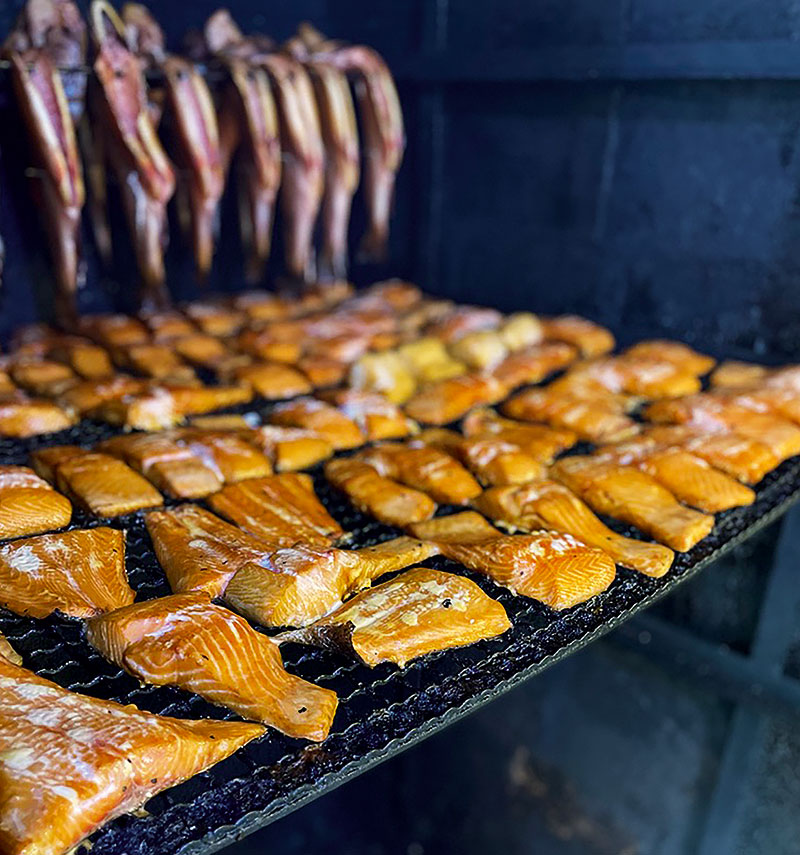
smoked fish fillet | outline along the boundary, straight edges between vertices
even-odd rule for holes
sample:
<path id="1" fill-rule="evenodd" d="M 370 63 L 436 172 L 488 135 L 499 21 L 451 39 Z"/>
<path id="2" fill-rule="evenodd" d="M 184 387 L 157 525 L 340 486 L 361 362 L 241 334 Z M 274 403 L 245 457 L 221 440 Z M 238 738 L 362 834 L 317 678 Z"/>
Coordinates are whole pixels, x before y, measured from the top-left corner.
<path id="1" fill-rule="evenodd" d="M 368 441 L 374 441 L 403 438 L 418 431 L 418 427 L 414 421 L 406 416 L 399 407 L 380 394 L 350 389 L 339 389 L 319 393 L 319 397 L 340 409 L 345 415 L 356 423 Z"/>
<path id="2" fill-rule="evenodd" d="M 278 646 L 272 639 L 252 628 L 246 620 L 223 607 L 213 604 L 206 593 L 183 593 L 141 602 L 90 620 L 86 630 L 88 642 L 107 658 L 144 683 L 173 686 L 197 693 L 208 701 L 227 707 L 245 718 L 271 726 L 289 736 L 321 742 L 328 734 L 338 702 L 335 692 L 315 685 L 290 674 L 284 669 Z"/>
<path id="3" fill-rule="evenodd" d="M 439 426 L 455 421 L 468 413 L 474 407 L 494 404 L 506 397 L 510 389 L 506 384 L 491 374 L 471 373 L 431 383 L 415 394 L 404 404 L 406 414 L 420 423 Z"/>
<path id="4" fill-rule="evenodd" d="M 301 544 L 312 547 L 328 547 L 345 535 L 343 529 L 328 513 L 315 494 L 312 479 L 304 473 L 281 473 L 226 486 L 208 499 L 211 508 L 249 533 L 266 541 L 274 549 Z"/>
<path id="5" fill-rule="evenodd" d="M 213 471 L 217 472 L 225 484 L 272 474 L 272 466 L 267 457 L 243 436 L 229 431 L 206 430 L 193 427 L 183 429 L 167 434 L 167 438 L 174 441 L 179 447 L 187 449 Z"/>
<path id="6" fill-rule="evenodd" d="M 312 384 L 306 375 L 294 367 L 275 361 L 255 361 L 233 368 L 230 379 L 234 380 L 251 388 L 255 394 L 268 400 L 279 400 L 307 394 L 312 391 Z"/>
<path id="7" fill-rule="evenodd" d="M 373 467 L 379 474 L 426 493 L 437 503 L 463 504 L 481 492 L 481 487 L 472 475 L 460 463 L 447 453 L 430 446 L 413 443 L 388 442 L 365 449 L 357 454 L 354 458 Z"/>
<path id="8" fill-rule="evenodd" d="M 472 581 L 461 576 L 419 566 L 358 594 L 330 614 L 303 629 L 287 633 L 278 639 L 337 649 L 354 656 L 366 665 L 373 667 L 383 662 L 392 662 L 403 668 L 407 662 L 429 653 L 467 645 L 500 635 L 509 629 L 511 624 L 502 605 L 488 596 Z"/>
<path id="9" fill-rule="evenodd" d="M 484 438 L 492 436 L 514 445 L 522 451 L 543 462 L 549 463 L 561 452 L 570 448 L 579 440 L 576 433 L 570 430 L 554 428 L 546 425 L 520 421 L 502 417 L 496 411 L 489 408 L 483 408 L 472 411 L 462 422 L 462 431 L 467 438 Z"/>
<path id="10" fill-rule="evenodd" d="M 535 599 L 556 610 L 565 609 L 587 600 L 606 589 L 615 578 L 616 568 L 613 560 L 601 550 L 584 544 L 569 534 L 543 532 L 529 535 L 507 535 L 497 530 L 481 515 L 473 511 L 465 511 L 449 516 L 440 517 L 406 527 L 410 534 L 434 545 L 447 557 L 462 564 L 469 569 L 485 575 L 515 593 Z"/>
<path id="11" fill-rule="evenodd" d="M 706 374 L 712 370 L 716 364 L 716 360 L 712 357 L 699 353 L 689 346 L 681 342 L 661 339 L 651 339 L 638 342 L 625 351 L 624 355 L 629 357 L 649 359 L 654 358 L 671 363 L 676 367 L 688 373 L 698 376 Z"/>
<path id="12" fill-rule="evenodd" d="M 668 547 L 623 536 L 608 528 L 581 499 L 561 484 L 546 479 L 534 483 L 490 488 L 473 501 L 473 505 L 495 523 L 512 531 L 532 532 L 543 528 L 571 534 L 586 544 L 600 548 L 619 565 L 655 577 L 663 576 L 672 565 L 674 554 Z"/>
<path id="13" fill-rule="evenodd" d="M 72 514 L 72 505 L 66 497 L 57 492 L 31 469 L 27 467 L 6 465 L 0 467 L 0 539 L 6 539 L 44 532 L 66 526 L 70 521 Z"/>
<path id="14" fill-rule="evenodd" d="M 679 552 L 686 552 L 709 534 L 714 524 L 714 517 L 685 507 L 678 502 L 673 495 L 651 476 L 631 466 L 624 466 L 601 458 L 586 456 L 575 456 L 561 459 L 551 466 L 550 475 L 581 497 L 593 510 L 635 526 L 656 540 Z"/>
<path id="15" fill-rule="evenodd" d="M 605 354 L 613 350 L 615 343 L 614 335 L 607 329 L 593 322 L 575 315 L 565 315 L 549 318 L 540 318 L 545 339 L 567 342 L 578 348 L 582 356 L 589 358 Z"/>
<path id="16" fill-rule="evenodd" d="M 485 437 L 466 437 L 457 432 L 441 428 L 428 428 L 416 437 L 417 441 L 446 452 L 454 457 L 471 471 L 482 485 L 499 485 L 515 483 L 523 483 L 543 477 L 545 472 L 545 464 L 534 457 L 520 450 L 516 444 L 508 442 L 498 436 L 492 435 Z"/>
<path id="17" fill-rule="evenodd" d="M 61 407 L 51 401 L 27 398 L 21 392 L 0 400 L 0 436 L 12 438 L 24 438 L 63 430 L 74 424 L 74 418 Z"/>
<path id="18" fill-rule="evenodd" d="M 325 476 L 331 484 L 346 494 L 352 503 L 360 510 L 364 511 L 385 524 L 402 527 L 410 523 L 430 519 L 437 509 L 436 503 L 425 493 L 399 483 L 378 473 L 372 466 L 351 457 L 331 460 L 325 466 Z"/>
<path id="19" fill-rule="evenodd" d="M 575 360 L 577 356 L 576 348 L 566 343 L 553 341 L 537 344 L 508 355 L 491 369 L 492 374 L 510 390 L 524 385 L 538 383 L 542 381 L 554 372 L 564 368 Z"/>
<path id="20" fill-rule="evenodd" d="M 156 507 L 163 504 L 162 496 L 150 483 L 121 460 L 107 454 L 86 450 L 77 446 L 53 446 L 33 452 L 32 457 L 34 467 L 41 476 L 52 483 L 77 504 L 97 516 L 107 518 L 129 513 L 140 509 Z"/>
<path id="21" fill-rule="evenodd" d="M 310 430 L 272 425 L 264 425 L 247 434 L 247 439 L 262 450 L 270 460 L 276 472 L 294 471 L 309 468 L 331 457 L 335 451 L 329 440 Z"/>
<path id="22" fill-rule="evenodd" d="M 14 541 L 0 546 L 0 605 L 18 614 L 41 619 L 57 611 L 69 616 L 85 618 L 116 609 L 133 601 L 135 593 L 129 586 L 125 570 L 125 533 L 105 526 L 89 529 L 42 535 Z"/>
<path id="23" fill-rule="evenodd" d="M 22 665 L 22 659 L 16 652 L 2 633 L 0 633 L 0 659 L 4 659 L 13 664 L 18 665 Z"/>
<path id="24" fill-rule="evenodd" d="M 272 424 L 310 430 L 327 441 L 337 450 L 354 448 L 360 446 L 365 442 L 365 438 L 355 421 L 333 406 L 324 401 L 314 398 L 302 398 L 279 404 L 271 412 L 269 420 Z"/>
<path id="25" fill-rule="evenodd" d="M 221 519 L 212 513 L 194 504 L 183 504 L 168 510 L 151 512 L 145 516 L 145 523 L 160 564 L 164 570 L 172 590 L 176 593 L 204 591 L 213 597 L 222 596 L 231 577 L 248 562 L 267 565 L 269 556 L 274 551 L 270 544 Z"/>
<path id="26" fill-rule="evenodd" d="M 781 462 L 777 455 L 764 443 L 754 439 L 734 433 L 707 434 L 700 430 L 684 425 L 660 425 L 646 428 L 634 441 L 643 441 L 654 444 L 659 447 L 677 447 L 684 448 L 716 468 L 747 484 L 756 484 L 770 471 L 778 466 Z"/>
<path id="27" fill-rule="evenodd" d="M 73 693 L 27 670 L 0 658 L 0 850 L 5 855 L 62 855 L 110 819 L 139 808 L 155 793 L 186 780 L 223 759 L 265 731 L 261 725 L 207 720 L 182 720 L 150 714 L 134 707 Z"/>
<path id="28" fill-rule="evenodd" d="M 225 602 L 248 618 L 269 627 L 293 626 L 298 627 L 306 626 L 339 606 L 345 597 L 369 585 L 376 578 L 418 563 L 436 553 L 436 548 L 409 537 L 399 537 L 373 546 L 355 550 L 301 546 L 281 549 L 272 554 L 268 567 L 249 562 L 233 576 L 224 594 Z"/>

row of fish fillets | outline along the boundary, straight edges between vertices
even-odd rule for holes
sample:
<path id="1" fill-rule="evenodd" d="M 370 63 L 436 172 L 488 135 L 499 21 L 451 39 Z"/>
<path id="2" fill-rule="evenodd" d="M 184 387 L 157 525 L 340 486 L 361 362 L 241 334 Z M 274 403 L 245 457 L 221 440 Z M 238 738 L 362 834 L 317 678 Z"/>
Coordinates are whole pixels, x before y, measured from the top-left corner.
<path id="1" fill-rule="evenodd" d="M 121 434 L 91 449 L 52 445 L 33 453 L 34 470 L 10 466 L 0 474 L 3 538 L 15 537 L 0 547 L 2 606 L 36 620 L 56 612 L 85 622 L 87 642 L 142 683 L 179 686 L 260 724 L 178 722 L 69 693 L 23 669 L 5 644 L 0 651 L 0 714 L 14 724 L 0 730 L 0 775 L 13 782 L 14 808 L 0 808 L 1 839 L 9 852 L 61 852 L 110 818 L 228 754 L 269 725 L 293 737 L 325 739 L 336 713 L 337 695 L 285 671 L 279 646 L 289 642 L 333 648 L 367 665 L 406 662 L 424 654 L 497 636 L 511 626 L 503 606 L 466 576 L 419 565 L 438 554 L 495 585 L 558 610 L 584 602 L 612 585 L 617 565 L 655 577 L 668 573 L 676 551 L 686 551 L 711 531 L 715 513 L 753 502 L 752 485 L 800 448 L 794 407 L 796 371 L 725 363 L 710 375 L 710 391 L 699 390 L 714 361 L 674 342 L 645 342 L 613 357 L 604 331 L 573 318 L 545 322 L 547 339 L 513 350 L 508 318 L 469 328 L 478 311 L 460 310 L 446 315 L 460 331 L 450 336 L 440 328 L 428 338 L 444 343 L 444 359 L 463 361 L 459 375 L 426 380 L 415 357 L 394 349 L 416 384 L 401 406 L 369 388 L 377 371 L 362 386 L 279 403 L 261 427 L 240 416 L 208 416 L 170 432 Z M 124 570 L 125 535 L 108 526 L 58 531 L 70 521 L 71 500 L 100 517 L 146 508 L 145 524 L 173 594 L 137 603 Z M 296 470 L 324 461 L 324 478 L 362 511 L 400 531 L 374 546 L 358 548 L 320 501 L 309 476 Z M 572 348 L 567 371 L 547 386 L 525 389 L 493 408 L 511 390 L 563 366 L 531 368 L 534 350 L 556 342 Z M 465 392 L 516 360 L 526 368 L 495 400 Z M 140 774 L 159 739 L 182 761 Z M 80 763 L 89 755 L 96 775 L 122 776 L 117 790 L 86 782 Z M 609 527 L 601 516 L 635 527 L 637 536 Z M 417 421 L 409 404 L 423 393 L 428 400 Z M 171 498 L 205 500 L 161 507 L 162 493 Z M 568 453 L 580 439 L 593 444 L 591 453 Z M 443 427 L 453 411 L 462 419 L 456 428 Z M 71 723 L 78 716 L 83 724 L 79 737 Z M 644 404 L 645 422 L 631 417 Z M 48 750 L 39 752 L 45 727 Z"/>
<path id="2" fill-rule="evenodd" d="M 579 351 L 549 322 L 527 312 L 506 316 L 489 310 L 428 298 L 412 285 L 390 279 L 356 295 L 346 283 L 310 290 L 298 298 L 259 292 L 189 304 L 181 311 L 149 312 L 136 317 L 117 315 L 87 316 L 67 334 L 39 324 L 21 329 L 13 339 L 10 353 L 0 358 L 0 436 L 21 437 L 58 431 L 86 417 L 129 428 L 152 430 L 173 426 L 186 417 L 250 401 L 253 397 L 269 400 L 285 399 L 346 384 L 356 391 L 381 394 L 392 403 L 405 400 L 409 415 L 443 419 L 479 402 L 497 400 L 523 384 L 535 382 L 575 360 Z M 449 401 L 444 413 L 429 413 L 424 402 L 443 390 Z M 488 344 L 499 361 L 487 367 L 483 352 Z M 410 400 L 397 392 L 411 382 L 418 391 Z M 493 329 L 471 329 L 489 321 Z"/>
<path id="3" fill-rule="evenodd" d="M 119 14 L 104 0 L 91 3 L 88 28 L 72 0 L 28 0 L 3 48 L 11 63 L 14 91 L 29 138 L 36 178 L 33 183 L 53 257 L 61 320 L 75 320 L 75 295 L 81 280 L 80 223 L 86 196 L 96 248 L 107 261 L 113 249 L 108 219 L 108 181 L 113 178 L 128 225 L 143 288 L 143 302 L 159 306 L 167 301 L 163 259 L 167 238 L 167 205 L 174 196 L 178 219 L 188 237 L 201 278 L 210 271 L 218 228 L 219 204 L 227 182 L 235 184 L 249 279 L 259 281 L 270 253 L 275 207 L 279 204 L 284 227 L 285 267 L 290 277 L 305 280 L 314 275 L 313 240 L 318 217 L 321 223 L 320 272 L 331 278 L 345 275 L 351 203 L 363 166 L 368 225 L 361 250 L 372 259 L 385 252 L 395 178 L 404 150 L 403 120 L 395 86 L 385 62 L 373 49 L 329 40 L 305 23 L 285 46 L 263 35 L 242 33 L 226 10 L 215 12 L 200 30 L 187 36 L 184 56 L 167 52 L 163 32 L 146 6 L 128 2 Z M 91 66 L 87 70 L 87 28 Z M 359 139 L 357 111 L 364 140 Z"/>

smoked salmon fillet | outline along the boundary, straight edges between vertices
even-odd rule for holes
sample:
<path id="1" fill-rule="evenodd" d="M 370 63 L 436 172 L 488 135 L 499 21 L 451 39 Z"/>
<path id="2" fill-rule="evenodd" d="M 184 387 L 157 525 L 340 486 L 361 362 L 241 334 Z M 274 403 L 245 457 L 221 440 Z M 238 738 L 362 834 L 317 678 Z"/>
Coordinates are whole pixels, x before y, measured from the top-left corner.
<path id="1" fill-rule="evenodd" d="M 416 437 L 417 441 L 446 452 L 454 457 L 470 470 L 480 483 L 486 485 L 496 485 L 516 483 L 522 483 L 543 477 L 546 468 L 544 463 L 520 450 L 518 446 L 492 434 L 487 437 L 466 437 L 457 432 L 441 428 L 428 428 Z"/>
<path id="2" fill-rule="evenodd" d="M 535 599 L 556 610 L 564 609 L 586 601 L 607 588 L 615 578 L 616 568 L 613 560 L 601 550 L 584 544 L 569 534 L 543 532 L 529 535 L 507 535 L 497 530 L 481 515 L 473 511 L 465 511 L 454 515 L 441 517 L 408 526 L 407 530 L 414 536 L 437 547 L 443 555 L 462 564 L 469 569 L 485 575 L 515 593 Z"/>
<path id="3" fill-rule="evenodd" d="M 636 467 L 653 477 L 683 503 L 708 513 L 715 513 L 733 508 L 752 504 L 755 500 L 755 494 L 753 490 L 713 467 L 706 461 L 687 450 L 679 448 L 643 448 L 634 440 L 629 443 L 621 443 L 618 447 L 608 446 L 598 452 L 598 456 Z"/>
<path id="4" fill-rule="evenodd" d="M 769 377 L 772 370 L 766 366 L 752 363 L 737 361 L 724 361 L 713 372 L 710 379 L 712 387 L 716 389 L 723 388 L 728 388 L 732 389 L 754 387 Z"/>
<path id="5" fill-rule="evenodd" d="M 251 388 L 256 395 L 268 400 L 279 400 L 307 394 L 312 391 L 312 384 L 306 375 L 294 367 L 275 361 L 265 361 L 261 360 L 235 367 L 229 374 L 223 374 L 224 379 L 237 382 Z"/>
<path id="6" fill-rule="evenodd" d="M 404 407 L 406 414 L 420 423 L 441 426 L 457 420 L 465 415 L 474 407 L 494 404 L 506 397 L 510 390 L 508 386 L 491 374 L 471 373 L 460 376 L 431 383 L 415 394 L 406 402 Z"/>
<path id="7" fill-rule="evenodd" d="M 85 618 L 119 608 L 132 602 L 136 594 L 128 584 L 125 568 L 125 535 L 122 531 L 105 527 L 42 535 L 14 541 L 0 546 L 0 605 L 18 614 L 42 619 L 56 611 L 69 616 Z"/>
<path id="8" fill-rule="evenodd" d="M 778 466 L 781 461 L 773 451 L 763 442 L 734 433 L 708 434 L 685 425 L 664 425 L 648 427 L 634 441 L 644 441 L 659 447 L 679 447 L 684 448 L 721 471 L 748 484 L 756 484 L 770 471 Z"/>
<path id="9" fill-rule="evenodd" d="M 714 517 L 685 507 L 678 502 L 673 495 L 651 476 L 631 466 L 624 466 L 601 458 L 589 456 L 571 456 L 558 461 L 549 468 L 551 476 L 577 494 L 595 511 L 633 525 L 656 540 L 679 552 L 686 552 L 709 534 L 714 524 Z"/>
<path id="10" fill-rule="evenodd" d="M 63 855 L 107 821 L 141 807 L 154 794 L 175 785 L 212 766 L 266 731 L 261 725 L 236 722 L 182 720 L 150 714 L 134 707 L 74 693 L 0 658 L 0 850 L 5 855 Z"/>
<path id="11" fill-rule="evenodd" d="M 473 505 L 495 523 L 512 531 L 532 532 L 541 529 L 549 529 L 573 535 L 586 544 L 601 549 L 620 565 L 654 577 L 661 577 L 669 570 L 674 558 L 674 552 L 665 546 L 622 536 L 608 528 L 581 499 L 561 484 L 547 480 L 527 484 L 490 488 L 473 501 Z"/>
<path id="12" fill-rule="evenodd" d="M 500 635 L 509 629 L 511 624 L 502 605 L 488 596 L 473 581 L 451 573 L 421 567 L 406 571 L 393 579 L 358 594 L 333 612 L 305 628 L 287 633 L 278 639 L 333 648 L 354 656 L 366 665 L 373 667 L 383 662 L 392 662 L 403 668 L 407 662 L 429 653 L 467 645 Z"/>
<path id="13" fill-rule="evenodd" d="M 661 339 L 650 339 L 641 341 L 628 348 L 623 354 L 628 357 L 648 359 L 653 358 L 671 363 L 677 368 L 685 372 L 698 376 L 705 375 L 715 367 L 716 360 L 712 357 L 699 353 L 689 346 L 681 342 Z"/>
<path id="14" fill-rule="evenodd" d="M 577 358 L 577 351 L 573 346 L 562 342 L 546 342 L 509 354 L 491 369 L 492 375 L 510 390 L 524 385 L 539 383 L 553 373 L 564 368 Z"/>
<path id="15" fill-rule="evenodd" d="M 554 428 L 541 424 L 519 421 L 502 417 L 496 411 L 489 408 L 483 408 L 472 411 L 462 422 L 462 431 L 467 438 L 485 438 L 493 436 L 515 446 L 540 461 L 549 463 L 561 452 L 570 448 L 578 441 L 577 435 L 571 430 Z"/>
<path id="16" fill-rule="evenodd" d="M 139 472 L 156 487 L 172 497 L 183 499 L 202 498 L 220 489 L 225 481 L 218 467 L 208 465 L 208 454 L 204 460 L 187 445 L 178 443 L 175 437 L 167 433 L 134 433 L 115 436 L 97 445 L 98 450 L 119 458 Z"/>
<path id="17" fill-rule="evenodd" d="M 304 473 L 282 473 L 262 478 L 250 480 L 227 486 L 208 499 L 211 508 L 243 529 L 270 544 L 273 549 L 301 544 L 313 547 L 328 547 L 345 535 L 343 529 L 328 513 L 315 494 L 312 479 Z"/>
<path id="18" fill-rule="evenodd" d="M 211 597 L 221 596 L 231 577 L 248 562 L 267 564 L 269 556 L 273 550 L 268 543 L 219 518 L 210 512 L 194 504 L 184 504 L 164 511 L 155 511 L 145 515 L 145 523 L 160 564 L 164 570 L 172 590 L 176 593 L 195 591 L 206 591 Z"/>
<path id="19" fill-rule="evenodd" d="M 63 392 L 58 398 L 57 402 L 64 409 L 79 416 L 86 415 L 107 401 L 137 394 L 144 394 L 151 384 L 148 380 L 132 377 L 122 374 L 118 374 L 112 377 L 96 379 L 87 379 L 76 384 Z"/>
<path id="20" fill-rule="evenodd" d="M 22 659 L 16 652 L 2 633 L 0 633 L 0 659 L 4 659 L 9 662 L 16 665 L 22 665 Z"/>
<path id="21" fill-rule="evenodd" d="M 261 477 L 272 474 L 272 467 L 268 458 L 242 435 L 227 431 L 206 430 L 194 427 L 177 430 L 167 434 L 166 438 L 182 448 L 188 449 L 194 456 L 202 461 L 212 470 L 218 473 L 224 483 L 233 483 L 251 478 Z"/>
<path id="22" fill-rule="evenodd" d="M 298 627 L 306 626 L 339 606 L 345 597 L 369 585 L 376 578 L 418 563 L 436 553 L 436 547 L 408 537 L 399 537 L 373 546 L 355 550 L 301 546 L 281 549 L 272 554 L 268 567 L 249 562 L 233 576 L 226 589 L 224 597 L 226 603 L 250 619 L 269 627 L 293 626 Z"/>
<path id="23" fill-rule="evenodd" d="M 325 476 L 331 484 L 346 494 L 355 507 L 386 524 L 401 527 L 410 523 L 430 519 L 437 509 L 436 503 L 425 493 L 399 483 L 378 473 L 371 465 L 352 458 L 338 458 L 328 462 L 325 466 Z"/>
<path id="24" fill-rule="evenodd" d="M 301 398 L 293 401 L 278 404 L 270 414 L 269 420 L 272 424 L 310 430 L 320 437 L 326 440 L 337 450 L 360 447 L 366 441 L 364 435 L 353 419 L 349 418 L 340 410 L 324 401 L 314 398 Z"/>
<path id="25" fill-rule="evenodd" d="M 734 432 L 760 441 L 772 449 L 781 460 L 800 454 L 800 426 L 771 413 L 759 412 L 741 404 L 727 400 L 725 396 L 711 393 L 701 393 L 683 398 L 658 401 L 648 406 L 643 414 L 648 420 L 659 423 L 673 423 L 686 424 L 711 433 Z"/>
<path id="26" fill-rule="evenodd" d="M 144 683 L 175 686 L 196 693 L 211 702 L 228 708 L 245 718 L 266 724 L 289 736 L 321 742 L 328 734 L 338 703 L 336 693 L 291 675 L 284 669 L 278 646 L 272 639 L 252 628 L 245 619 L 223 607 L 214 605 L 204 593 L 183 593 L 137 603 L 87 622 L 87 640 L 108 659 Z"/>
<path id="27" fill-rule="evenodd" d="M 615 400 L 605 396 L 587 397 L 577 392 L 563 392 L 551 386 L 524 390 L 505 402 L 501 411 L 512 418 L 524 421 L 543 422 L 555 428 L 573 431 L 579 438 L 590 441 L 614 441 L 635 434 L 639 427 L 620 407 Z"/>
<path id="28" fill-rule="evenodd" d="M 8 370 L 15 384 L 33 395 L 48 398 L 55 397 L 61 392 L 77 382 L 77 377 L 69 366 L 57 361 L 40 358 L 22 358 L 13 362 Z"/>
<path id="29" fill-rule="evenodd" d="M 329 440 L 310 430 L 272 425 L 264 425 L 247 434 L 247 439 L 263 451 L 270 460 L 276 472 L 293 471 L 309 468 L 331 457 L 335 451 Z"/>
<path id="30" fill-rule="evenodd" d="M 319 397 L 335 406 L 356 423 L 368 441 L 374 441 L 403 438 L 418 431 L 418 427 L 414 421 L 406 416 L 398 406 L 379 394 L 350 389 L 339 389 L 320 393 Z"/>
<path id="31" fill-rule="evenodd" d="M 679 367 L 671 361 L 661 359 L 654 355 L 649 356 L 624 354 L 620 356 L 610 356 L 599 358 L 577 365 L 567 376 L 571 382 L 584 378 L 589 382 L 594 381 L 608 391 L 617 394 L 622 393 L 649 398 L 674 397 L 698 392 L 702 385 L 696 374 Z"/>
<path id="32" fill-rule="evenodd" d="M 44 532 L 64 527 L 69 523 L 72 515 L 72 505 L 66 497 L 57 492 L 31 469 L 27 467 L 6 465 L 0 467 L 0 539 L 6 539 Z"/>
<path id="33" fill-rule="evenodd" d="M 51 401 L 29 398 L 19 391 L 0 400 L 0 436 L 12 438 L 25 438 L 63 430 L 72 425 L 75 420 L 66 410 Z"/>
<path id="34" fill-rule="evenodd" d="M 582 356 L 590 358 L 610 352 L 615 347 L 615 340 L 613 334 L 607 329 L 593 322 L 575 315 L 565 315 L 540 319 L 545 339 L 567 342 L 578 348 Z"/>
<path id="35" fill-rule="evenodd" d="M 160 506 L 163 502 L 161 494 L 144 478 L 119 459 L 103 453 L 88 451 L 77 446 L 52 446 L 33 452 L 32 459 L 37 473 L 50 482 L 80 506 L 97 516 L 107 518 L 129 513 L 140 509 Z"/>
<path id="36" fill-rule="evenodd" d="M 354 458 L 373 467 L 380 475 L 398 481 L 407 486 L 426 493 L 437 503 L 463 504 L 481 492 L 481 487 L 475 479 L 461 464 L 448 454 L 434 447 L 413 443 L 388 442 L 365 449 L 357 454 Z"/>

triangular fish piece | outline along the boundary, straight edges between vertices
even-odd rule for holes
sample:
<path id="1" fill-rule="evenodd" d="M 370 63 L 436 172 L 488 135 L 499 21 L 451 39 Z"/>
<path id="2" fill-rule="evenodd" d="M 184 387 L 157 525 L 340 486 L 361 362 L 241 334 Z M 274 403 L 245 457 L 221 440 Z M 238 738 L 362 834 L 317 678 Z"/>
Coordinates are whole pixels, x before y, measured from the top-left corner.
<path id="1" fill-rule="evenodd" d="M 124 566 L 125 536 L 122 531 L 105 527 L 43 535 L 14 541 L 0 546 L 0 605 L 18 614 L 42 619 L 55 611 L 74 617 L 88 617 L 110 611 L 133 602 L 135 593 L 128 584 Z"/>
<path id="2" fill-rule="evenodd" d="M 0 840 L 7 855 L 39 855 L 65 853 L 110 819 L 141 807 L 152 795 L 185 780 L 220 761 L 265 731 L 257 724 L 205 720 L 180 720 L 148 713 L 133 707 L 74 693 L 0 658 Z"/>
<path id="3" fill-rule="evenodd" d="M 496 529 L 476 512 L 466 511 L 454 515 L 441 517 L 409 526 L 408 531 L 414 536 L 433 544 L 447 557 L 462 564 L 469 569 L 485 575 L 513 592 L 535 599 L 554 609 L 564 609 L 586 601 L 607 588 L 615 578 L 615 566 L 613 560 L 601 550 L 587 545 L 568 534 L 542 533 L 526 535 L 505 535 Z"/>
<path id="4" fill-rule="evenodd" d="M 56 491 L 44 480 L 28 467 L 8 465 L 0 467 L 0 540 L 24 536 L 61 528 L 69 523 L 72 515 L 72 506 L 68 499 Z"/>
<path id="5" fill-rule="evenodd" d="M 337 707 L 337 694 L 288 673 L 284 668 L 277 644 L 267 636 L 253 629 L 246 620 L 223 607 L 214 605 L 205 593 L 172 595 L 135 604 L 89 621 L 87 628 L 88 641 L 110 660 L 143 682 L 155 685 L 171 685 L 196 693 L 213 703 L 225 706 L 242 716 L 269 725 L 290 736 L 320 741 L 327 736 Z"/>
<path id="6" fill-rule="evenodd" d="M 462 646 L 499 635 L 509 629 L 511 624 L 502 605 L 489 597 L 473 582 L 465 577 L 428 568 L 415 568 L 357 595 L 330 614 L 306 628 L 285 634 L 281 639 L 335 648 L 354 655 L 367 665 L 374 666 L 389 661 L 403 667 L 408 661 L 431 652 Z"/>
<path id="7" fill-rule="evenodd" d="M 0 659 L 5 659 L 13 664 L 18 665 L 22 665 L 22 658 L 18 655 L 9 642 L 1 632 L 0 634 Z"/>

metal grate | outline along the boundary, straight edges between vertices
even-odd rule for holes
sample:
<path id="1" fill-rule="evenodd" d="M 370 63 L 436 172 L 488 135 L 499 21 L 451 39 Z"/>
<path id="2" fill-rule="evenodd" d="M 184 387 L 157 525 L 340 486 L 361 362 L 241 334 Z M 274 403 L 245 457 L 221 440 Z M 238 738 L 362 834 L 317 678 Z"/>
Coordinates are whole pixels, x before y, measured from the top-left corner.
<path id="1" fill-rule="evenodd" d="M 321 745 L 308 745 L 272 732 L 207 772 L 150 800 L 145 817 L 121 817 L 93 836 L 93 855 L 173 855 L 180 850 L 184 855 L 211 852 L 280 817 L 464 715 L 613 628 L 783 513 L 800 495 L 800 458 L 793 458 L 766 477 L 758 489 L 755 505 L 719 514 L 713 533 L 687 554 L 679 556 L 668 576 L 656 580 L 622 569 L 610 589 L 583 605 L 558 614 L 531 600 L 515 596 L 446 559 L 434 558 L 425 563 L 468 575 L 506 607 L 514 627 L 504 636 L 465 648 L 426 656 L 401 670 L 386 664 L 371 670 L 330 652 L 290 645 L 282 648 L 288 670 L 337 692 L 341 702 L 330 737 Z M 81 622 L 61 618 L 33 621 L 0 610 L 0 628 L 23 656 L 26 666 L 64 686 L 95 696 L 134 704 L 149 711 L 182 717 L 234 717 L 195 696 L 170 688 L 144 687 L 99 656 L 83 640 Z M 141 600 L 170 592 L 153 552 L 140 513 L 104 522 L 76 513 L 73 527 L 107 524 L 128 530 L 126 569 Z M 315 472 L 318 495 L 345 529 L 354 533 L 354 545 L 365 546 L 398 533 L 357 512 Z M 24 463 L 31 449 L 60 442 L 91 444 L 115 432 L 106 426 L 84 423 L 65 432 L 24 442 L 0 442 L 0 463 Z M 619 532 L 633 531 L 609 520 Z"/>

